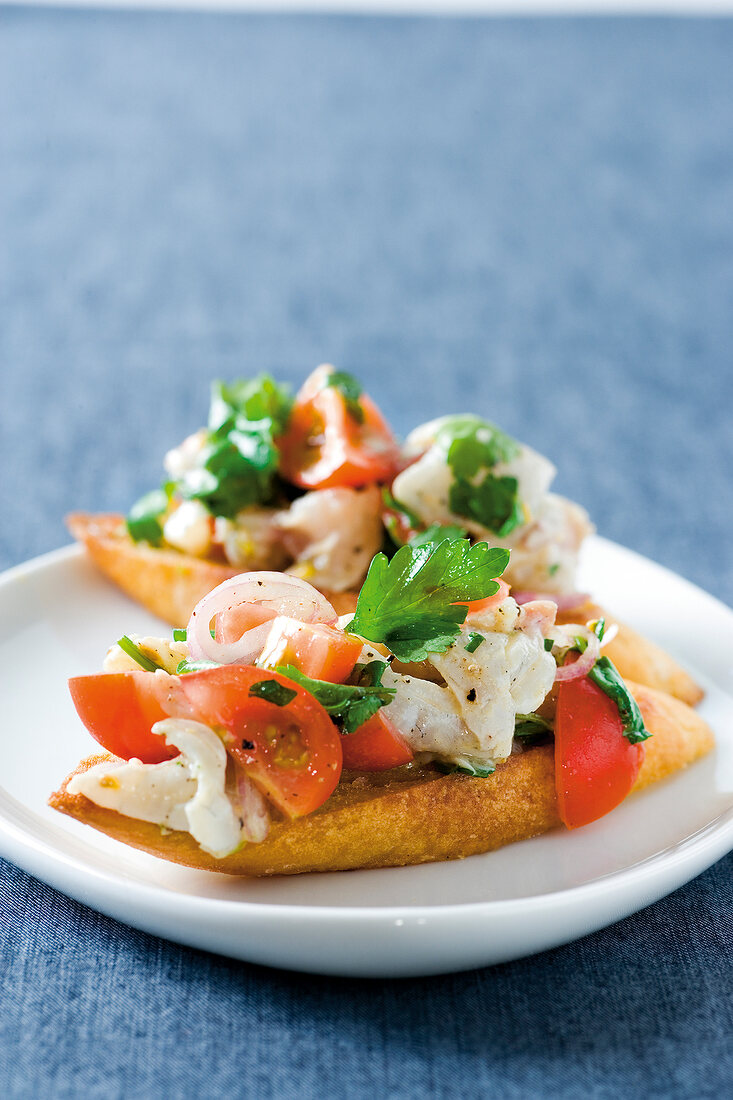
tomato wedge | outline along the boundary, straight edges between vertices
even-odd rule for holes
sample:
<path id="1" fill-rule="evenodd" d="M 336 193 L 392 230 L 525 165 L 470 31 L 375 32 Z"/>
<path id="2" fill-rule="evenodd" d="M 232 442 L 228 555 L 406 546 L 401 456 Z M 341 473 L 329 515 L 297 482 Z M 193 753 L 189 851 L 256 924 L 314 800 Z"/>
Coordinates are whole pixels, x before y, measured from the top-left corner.
<path id="1" fill-rule="evenodd" d="M 638 775 L 644 756 L 643 744 L 631 744 L 624 735 L 617 705 L 587 676 L 560 684 L 558 690 L 555 729 L 555 777 L 560 816 L 567 828 L 575 828 L 589 823 L 603 816 L 620 804 L 630 791 Z"/>
<path id="2" fill-rule="evenodd" d="M 152 733 L 151 726 L 168 717 L 192 717 L 222 733 L 229 751 L 263 793 L 291 819 L 312 812 L 330 796 L 338 782 L 342 766 L 341 736 L 321 704 L 301 687 L 272 672 L 250 666 L 229 665 L 174 677 L 144 671 L 79 677 L 69 680 L 71 695 L 80 718 L 94 738 L 109 751 L 125 759 L 135 757 L 146 763 L 157 763 L 178 755 L 178 750 L 167 744 L 162 736 Z M 267 699 L 250 695 L 250 687 L 263 681 L 272 681 L 296 694 L 282 707 Z"/>
<path id="3" fill-rule="evenodd" d="M 79 717 L 93 737 L 108 751 L 125 759 L 137 758 L 146 763 L 157 763 L 178 755 L 178 749 L 167 745 L 163 736 L 152 734 L 151 726 L 175 713 L 183 713 L 176 705 L 175 699 L 179 681 L 177 677 L 141 671 L 132 671 L 123 673 L 106 673 L 72 678 L 69 682 L 69 689 Z"/>
<path id="4" fill-rule="evenodd" d="M 292 665 L 311 678 L 325 680 L 334 683 L 343 683 L 353 670 L 360 656 L 363 645 L 362 641 L 338 628 L 318 623 L 306 623 L 280 615 L 274 621 L 263 651 L 258 660 L 258 667 L 275 670 L 279 666 Z"/>
<path id="5" fill-rule="evenodd" d="M 335 372 L 331 366 L 320 367 L 307 379 L 296 398 L 285 433 L 277 442 L 280 453 L 280 472 L 291 483 L 306 489 L 319 489 L 335 487 L 357 487 L 391 479 L 398 471 L 399 449 L 389 426 L 374 402 L 364 393 L 350 404 L 342 392 L 328 381 Z"/>
<path id="6" fill-rule="evenodd" d="M 338 784 L 342 766 L 341 737 L 326 711 L 312 695 L 288 679 L 272 672 L 251 666 L 230 665 L 182 675 L 181 686 L 194 715 L 223 734 L 229 752 L 272 803 L 291 819 L 310 813 L 324 803 Z M 251 686 L 268 680 L 296 694 L 284 705 L 279 705 L 267 699 L 250 695 Z"/>
<path id="7" fill-rule="evenodd" d="M 355 731 L 342 737 L 343 759 L 344 768 L 362 771 L 381 771 L 404 765 L 414 759 L 414 754 L 387 716 L 379 711 Z"/>

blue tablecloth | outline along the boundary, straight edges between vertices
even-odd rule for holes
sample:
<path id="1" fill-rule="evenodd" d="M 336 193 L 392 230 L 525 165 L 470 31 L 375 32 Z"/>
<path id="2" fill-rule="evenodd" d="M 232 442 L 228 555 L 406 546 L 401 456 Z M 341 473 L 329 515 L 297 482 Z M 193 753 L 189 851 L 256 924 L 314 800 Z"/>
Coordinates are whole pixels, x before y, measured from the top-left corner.
<path id="1" fill-rule="evenodd" d="M 0 11 L 0 345 L 2 450 L 0 564 L 10 565 L 66 541 L 61 516 L 71 508 L 119 509 L 158 480 L 162 451 L 200 423 L 210 378 L 267 370 L 295 381 L 325 358 L 363 377 L 401 430 L 449 409 L 477 408 L 557 460 L 559 490 L 587 505 L 603 533 L 654 557 L 730 602 L 733 287 L 733 22 L 683 20 L 502 21 L 259 17 Z M 719 1096 L 733 1084 L 730 856 L 686 888 L 634 918 L 545 956 L 466 975 L 392 984 L 329 980 L 260 970 L 155 940 L 87 910 L 6 864 L 0 865 L 0 1091 L 13 1097 L 310 1096 Z"/>

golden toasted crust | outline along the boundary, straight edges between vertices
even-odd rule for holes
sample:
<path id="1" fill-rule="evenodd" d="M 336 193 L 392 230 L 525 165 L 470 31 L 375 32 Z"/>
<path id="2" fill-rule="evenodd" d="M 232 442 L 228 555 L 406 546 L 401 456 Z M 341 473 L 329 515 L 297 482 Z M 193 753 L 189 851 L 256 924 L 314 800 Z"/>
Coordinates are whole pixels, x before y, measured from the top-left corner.
<path id="1" fill-rule="evenodd" d="M 172 626 L 185 626 L 196 603 L 221 582 L 241 571 L 235 567 L 192 557 L 172 550 L 158 549 L 133 541 L 127 533 L 123 517 L 118 515 L 93 515 L 77 513 L 67 517 L 67 523 L 73 536 L 83 544 L 99 569 L 129 595 Z M 704 692 L 680 665 L 661 649 L 624 624 L 619 624 L 618 633 L 605 650 L 623 676 L 666 692 L 692 705 L 700 701 Z M 576 622 L 605 615 L 609 624 L 618 621 L 589 601 L 558 616 L 559 621 Z M 347 614 L 355 609 L 357 592 L 334 593 L 325 592 L 339 614 Z"/>
<path id="2" fill-rule="evenodd" d="M 153 548 L 143 543 L 134 543 L 127 533 L 123 516 L 110 514 L 96 515 L 76 513 L 67 517 L 67 525 L 74 538 L 83 543 L 92 560 L 104 574 L 130 596 L 156 615 L 173 626 L 185 626 L 195 605 L 216 586 L 241 571 L 229 565 L 199 559 L 170 550 Z"/>
<path id="3" fill-rule="evenodd" d="M 265 843 L 247 846 L 220 861 L 204 853 L 186 832 L 163 834 L 158 826 L 132 819 L 95 805 L 83 796 L 67 794 L 70 775 L 48 801 L 51 806 L 127 844 L 179 864 L 237 875 L 264 875 L 408 865 L 459 858 L 493 850 L 512 842 L 536 836 L 560 824 L 555 793 L 553 747 L 547 746 L 530 749 L 506 761 L 489 780 L 442 774 L 429 767 L 345 777 L 323 808 L 294 822 L 275 822 Z M 705 722 L 682 702 L 635 683 L 631 687 L 653 737 L 645 743 L 645 757 L 635 790 L 661 779 L 699 758 L 713 747 L 713 734 Z M 98 755 L 80 763 L 74 775 L 113 757 Z"/>

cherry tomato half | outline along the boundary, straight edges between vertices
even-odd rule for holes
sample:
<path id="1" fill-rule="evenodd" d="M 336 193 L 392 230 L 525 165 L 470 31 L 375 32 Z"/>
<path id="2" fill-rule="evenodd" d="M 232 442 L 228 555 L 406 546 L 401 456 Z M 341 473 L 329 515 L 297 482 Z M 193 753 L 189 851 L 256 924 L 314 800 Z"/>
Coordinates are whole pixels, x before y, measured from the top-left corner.
<path id="1" fill-rule="evenodd" d="M 295 818 L 310 813 L 325 802 L 337 785 L 342 767 L 341 737 L 328 714 L 318 701 L 300 686 L 278 674 L 251 666 L 230 665 L 187 674 L 181 677 L 181 686 L 194 714 L 204 723 L 223 733 L 228 750 L 264 794 L 288 817 Z M 283 706 L 266 699 L 249 695 L 252 685 L 270 680 L 296 694 Z"/>
<path id="2" fill-rule="evenodd" d="M 151 672 L 133 671 L 121 673 L 106 673 L 72 678 L 69 682 L 69 689 L 79 717 L 93 737 L 108 751 L 125 759 L 137 758 L 146 763 L 157 763 L 178 755 L 176 747 L 167 745 L 164 738 L 151 732 L 151 726 L 175 713 L 186 713 L 175 706 L 180 678 Z"/>
<path id="3" fill-rule="evenodd" d="M 356 487 L 391 479 L 398 470 L 399 449 L 390 428 L 374 402 L 364 393 L 358 399 L 359 412 L 356 416 L 341 392 L 327 383 L 333 368 L 319 367 L 306 381 L 296 399 L 285 434 L 278 440 L 281 474 L 292 483 L 306 489 L 318 489 L 334 487 Z"/>
<path id="4" fill-rule="evenodd" d="M 278 666 L 292 665 L 311 678 L 337 683 L 343 683 L 353 670 L 363 648 L 362 641 L 338 628 L 320 623 L 306 623 L 282 616 L 273 620 L 273 624 L 264 649 L 258 660 L 259 667 L 275 670 Z"/>
<path id="5" fill-rule="evenodd" d="M 141 671 L 73 678 L 69 687 L 78 713 L 90 733 L 107 750 L 126 759 L 135 757 L 146 763 L 158 763 L 179 753 L 160 736 L 152 733 L 151 726 L 167 717 L 192 717 L 222 733 L 227 748 L 257 786 L 286 815 L 293 818 L 312 812 L 330 796 L 339 780 L 342 766 L 341 736 L 323 707 L 307 691 L 281 676 L 252 666 L 230 665 L 187 674 L 179 677 Z M 296 694 L 283 706 L 249 693 L 252 686 L 263 681 L 273 681 Z"/>
<path id="6" fill-rule="evenodd" d="M 379 771 L 401 766 L 413 760 L 414 754 L 387 716 L 381 710 L 355 731 L 342 737 L 343 759 L 344 768 L 362 771 Z"/>
<path id="7" fill-rule="evenodd" d="M 600 818 L 620 804 L 630 791 L 638 775 L 644 756 L 643 744 L 630 744 L 625 736 L 616 704 L 588 676 L 560 684 L 558 691 L 555 724 L 555 776 L 560 816 L 567 828 L 576 828 Z"/>

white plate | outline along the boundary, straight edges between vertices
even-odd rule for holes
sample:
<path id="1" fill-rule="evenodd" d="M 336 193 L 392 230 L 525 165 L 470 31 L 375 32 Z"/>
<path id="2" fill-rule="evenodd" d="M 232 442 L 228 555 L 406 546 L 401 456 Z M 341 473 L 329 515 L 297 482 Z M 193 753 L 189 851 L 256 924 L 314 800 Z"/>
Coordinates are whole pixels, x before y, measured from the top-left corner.
<path id="1" fill-rule="evenodd" d="M 596 537 L 587 546 L 583 587 L 684 662 L 709 690 L 702 711 L 718 734 L 717 751 L 686 771 L 628 801 L 603 820 L 572 833 L 563 830 L 464 861 L 407 868 L 250 880 L 179 868 L 120 845 L 46 808 L 46 796 L 93 746 L 76 716 L 65 687 L 68 676 L 98 671 L 106 647 L 123 632 L 154 630 L 159 624 L 100 577 L 76 548 L 63 549 L 0 576 L 1 665 L 4 689 L 0 695 L 0 852 L 23 868 L 80 901 L 133 926 L 182 943 L 258 963 L 319 973 L 376 977 L 436 974 L 506 961 L 570 941 L 639 910 L 700 873 L 733 846 L 733 612 L 703 592 L 651 562 Z"/>

